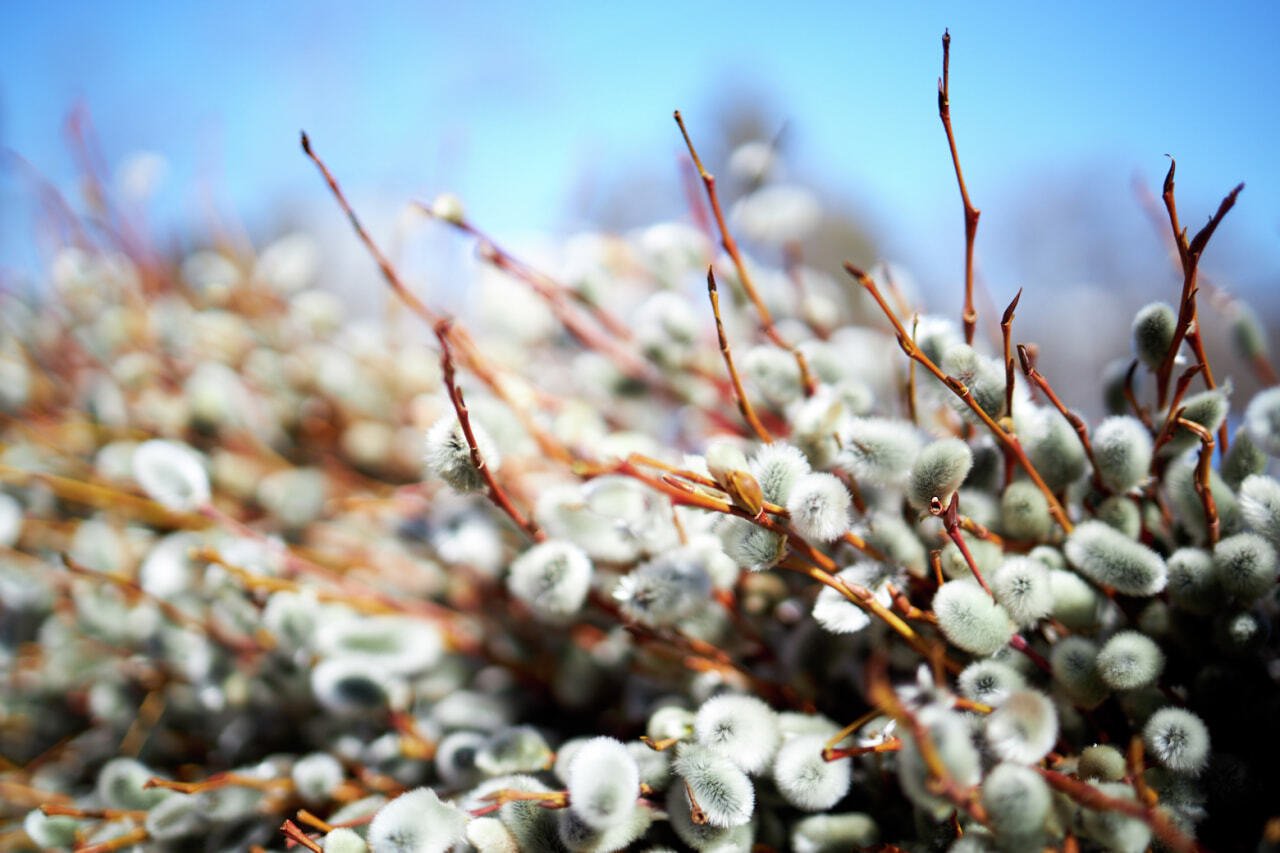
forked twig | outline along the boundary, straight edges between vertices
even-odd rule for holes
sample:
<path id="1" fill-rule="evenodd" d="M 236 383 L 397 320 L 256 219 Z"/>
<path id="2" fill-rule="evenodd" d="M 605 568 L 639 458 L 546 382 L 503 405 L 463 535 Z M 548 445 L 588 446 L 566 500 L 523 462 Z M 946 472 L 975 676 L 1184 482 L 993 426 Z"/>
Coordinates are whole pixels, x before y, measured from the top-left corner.
<path id="1" fill-rule="evenodd" d="M 757 416 L 744 390 L 739 376 L 732 359 L 730 348 L 719 309 L 718 293 L 713 271 L 709 265 L 707 274 L 708 292 L 713 311 L 719 344 L 739 410 L 746 422 L 761 440 L 766 443 L 772 443 L 773 437 Z"/>
<path id="2" fill-rule="evenodd" d="M 1157 371 L 1157 385 L 1158 405 L 1163 408 L 1177 354 L 1184 339 L 1198 338 L 1200 334 L 1195 297 L 1199 261 L 1203 251 L 1221 221 L 1233 206 L 1245 184 L 1239 184 L 1224 197 L 1216 211 L 1203 228 L 1188 242 L 1186 230 L 1180 225 L 1174 194 L 1176 162 L 1171 158 L 1170 167 L 1163 184 L 1162 196 L 1168 215 L 1183 272 L 1183 282 L 1179 305 L 1178 319 L 1170 347 Z M 1207 362 L 1200 360 L 1206 372 L 1206 382 L 1210 388 L 1215 387 Z M 1198 359 L 1203 357 L 1203 347 L 1193 340 L 1192 345 Z"/>
<path id="3" fill-rule="evenodd" d="M 697 171 L 703 182 L 721 238 L 722 245 L 732 261 L 743 289 L 759 315 L 761 327 L 767 337 L 776 345 L 791 352 L 797 363 L 806 394 L 810 396 L 815 392 L 817 385 L 803 353 L 785 340 L 777 330 L 771 313 L 756 289 L 744 262 L 737 244 L 727 226 L 717 192 L 715 177 L 705 169 L 695 149 L 680 112 L 676 110 L 674 115 Z"/>
<path id="4" fill-rule="evenodd" d="M 1101 486 L 1098 467 L 1088 432 L 1088 428 L 1083 419 L 1066 407 L 1055 393 L 1046 379 L 1038 371 L 1027 347 L 1018 343 L 1017 349 L 1023 372 L 1027 377 L 1046 397 L 1057 410 L 1070 424 L 1076 432 L 1093 471 L 1095 485 Z"/>
<path id="5" fill-rule="evenodd" d="M 441 364 L 444 382 L 469 448 L 472 465 L 485 481 L 487 497 L 533 539 L 538 542 L 546 541 L 546 535 L 533 519 L 520 512 L 494 477 L 481 453 L 470 422 L 469 414 L 461 389 L 456 385 L 455 370 L 448 340 L 449 320 L 442 318 L 434 324 L 434 330 L 441 347 Z"/>
<path id="6" fill-rule="evenodd" d="M 1220 536 L 1220 522 L 1219 515 L 1211 489 L 1211 464 L 1215 446 L 1214 438 L 1211 432 L 1200 424 L 1180 416 L 1176 420 L 1177 424 L 1197 435 L 1201 443 L 1196 473 L 1195 488 L 1203 506 L 1210 545 L 1216 545 Z"/>
<path id="7" fill-rule="evenodd" d="M 874 281 L 863 271 L 846 262 L 843 267 L 871 294 L 894 327 L 899 345 L 908 357 L 918 362 L 962 400 L 992 433 L 997 440 L 1014 458 L 1045 497 L 1051 514 L 1064 532 L 1071 533 L 1073 527 L 1059 499 L 1047 485 L 1027 456 L 1016 436 L 1006 431 L 982 409 L 965 385 L 939 368 L 906 332 L 893 310 L 885 301 Z"/>

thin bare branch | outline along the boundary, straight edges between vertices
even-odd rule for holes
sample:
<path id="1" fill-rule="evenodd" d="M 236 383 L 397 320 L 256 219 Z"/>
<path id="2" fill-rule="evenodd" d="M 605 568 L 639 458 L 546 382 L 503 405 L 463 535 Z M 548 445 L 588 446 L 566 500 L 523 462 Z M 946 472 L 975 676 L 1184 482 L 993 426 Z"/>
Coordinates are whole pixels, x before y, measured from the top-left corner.
<path id="1" fill-rule="evenodd" d="M 720 313 L 718 294 L 713 271 L 709 265 L 707 275 L 709 297 L 713 311 L 720 348 L 732 386 L 733 392 L 739 409 L 745 421 L 761 441 L 768 443 L 773 442 L 773 437 L 757 416 L 745 392 L 733 362 L 730 348 Z"/>
<path id="2" fill-rule="evenodd" d="M 997 424 L 978 404 L 967 387 L 961 382 L 942 371 L 923 351 L 907 333 L 898 319 L 879 291 L 874 281 L 863 271 L 846 262 L 844 266 L 847 272 L 859 282 L 871 294 L 894 327 L 899 345 L 908 357 L 918 362 L 962 400 L 986 426 L 997 440 L 1014 458 L 1045 497 L 1052 515 L 1064 532 L 1071 533 L 1073 527 L 1060 501 L 1048 486 L 1030 461 L 1017 438 Z"/>
<path id="3" fill-rule="evenodd" d="M 963 324 L 966 343 L 972 345 L 976 328 L 977 315 L 973 299 L 973 265 L 975 240 L 980 211 L 973 206 L 969 196 L 961 167 L 951 119 L 949 85 L 950 34 L 948 29 L 942 37 L 943 51 L 943 73 L 938 83 L 938 101 L 939 115 L 945 131 L 963 205 L 965 232 L 965 271 Z"/>
<path id="4" fill-rule="evenodd" d="M 675 110 L 674 116 L 699 175 L 703 182 L 721 238 L 723 247 L 730 257 L 744 291 L 754 306 L 760 319 L 760 325 L 766 336 L 776 345 L 791 352 L 797 363 L 806 394 L 811 396 L 815 392 L 817 385 L 803 353 L 785 340 L 777 330 L 770 311 L 754 285 L 737 244 L 728 228 L 717 193 L 715 176 L 707 171 L 697 153 L 679 110 Z"/>
<path id="5" fill-rule="evenodd" d="M 441 363 L 444 382 L 469 448 L 472 464 L 485 481 L 488 499 L 510 517 L 514 523 L 536 541 L 541 542 L 546 540 L 546 535 L 532 518 L 526 516 L 517 508 L 497 481 L 488 467 L 481 453 L 470 422 L 469 413 L 461 390 L 455 383 L 455 371 L 448 340 L 449 320 L 443 318 L 435 323 L 434 330 L 441 347 Z"/>

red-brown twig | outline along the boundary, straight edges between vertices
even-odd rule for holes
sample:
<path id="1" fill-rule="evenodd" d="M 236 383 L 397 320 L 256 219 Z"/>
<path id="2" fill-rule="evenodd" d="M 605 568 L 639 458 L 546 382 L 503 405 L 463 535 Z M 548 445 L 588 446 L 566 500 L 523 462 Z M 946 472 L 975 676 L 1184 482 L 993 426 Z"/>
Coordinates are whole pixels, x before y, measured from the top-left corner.
<path id="1" fill-rule="evenodd" d="M 846 262 L 844 266 L 847 272 L 858 281 L 871 294 L 894 327 L 899 345 L 908 357 L 918 362 L 962 400 L 992 433 L 997 440 L 1014 458 L 1045 497 L 1051 514 L 1064 532 L 1071 533 L 1073 527 L 1059 499 L 1047 485 L 1026 455 L 1017 438 L 1005 430 L 983 410 L 963 383 L 941 370 L 923 351 L 907 333 L 889 305 L 885 301 L 874 281 L 863 271 Z"/>
<path id="2" fill-rule="evenodd" d="M 959 492 L 953 494 L 948 505 L 944 508 L 939 498 L 932 497 L 930 507 L 930 513 L 942 520 L 946 534 L 960 551 L 974 577 L 988 595 L 994 597 L 992 592 L 978 568 L 960 532 L 959 511 Z"/>
<path id="3" fill-rule="evenodd" d="M 1046 397 L 1057 410 L 1072 426 L 1080 441 L 1094 473 L 1095 486 L 1102 487 L 1094 452 L 1089 437 L 1087 425 L 1080 417 L 1065 406 L 1053 390 L 1048 382 L 1036 368 L 1034 361 L 1025 345 L 1019 343 L 1017 350 L 1024 374 Z"/>
<path id="4" fill-rule="evenodd" d="M 1127 370 L 1122 387 L 1122 392 L 1125 399 L 1134 413 L 1150 431 L 1154 432 L 1154 426 L 1148 413 L 1137 401 L 1134 389 L 1134 380 L 1139 361 L 1134 359 Z"/>
<path id="5" fill-rule="evenodd" d="M 975 333 L 977 316 L 973 300 L 973 267 L 974 247 L 980 211 L 972 205 L 963 176 L 951 120 L 949 89 L 949 60 L 950 38 L 948 29 L 942 38 L 943 50 L 943 73 L 938 82 L 938 101 L 939 115 L 945 131 L 963 205 L 965 232 L 965 282 L 963 324 L 966 343 L 972 345 Z"/>
<path id="6" fill-rule="evenodd" d="M 1155 438 L 1153 447 L 1152 474 L 1156 473 L 1162 461 L 1158 456 L 1158 452 L 1166 443 L 1172 439 L 1176 430 L 1177 420 L 1183 413 L 1181 402 L 1192 380 L 1202 369 L 1201 365 L 1195 364 L 1188 368 L 1180 377 L 1170 402 L 1167 416 Z"/>
<path id="7" fill-rule="evenodd" d="M 952 776 L 925 726 L 904 706 L 888 681 L 886 657 L 878 650 L 871 655 L 866 666 L 868 699 L 887 715 L 897 720 L 898 724 L 910 732 L 930 776 L 929 785 L 934 793 L 945 798 L 979 822 L 985 824 L 988 819 L 987 813 L 976 795 L 976 789 L 963 787 Z"/>
<path id="8" fill-rule="evenodd" d="M 481 453 L 470 422 L 469 413 L 461 390 L 455 383 L 455 371 L 448 341 L 449 320 L 441 318 L 433 327 L 441 347 L 441 364 L 444 382 L 469 448 L 472 465 L 485 481 L 487 497 L 535 541 L 541 542 L 546 540 L 546 535 L 532 518 L 527 517 L 517 509 L 503 488 L 498 484 Z"/>
<path id="9" fill-rule="evenodd" d="M 424 322 L 433 328 L 442 317 L 430 308 L 408 289 L 393 266 L 368 233 L 327 166 L 312 149 L 309 139 L 304 131 L 301 135 L 302 148 L 319 170 L 333 195 L 348 218 L 359 238 L 376 263 L 384 279 L 399 299 Z M 569 463 L 569 455 L 559 443 L 526 414 L 523 406 L 517 404 L 507 384 L 500 378 L 498 370 L 481 351 L 461 327 L 455 324 L 450 326 L 450 340 L 460 351 L 466 365 L 512 409 L 549 458 Z"/>
<path id="10" fill-rule="evenodd" d="M 708 267 L 707 279 L 709 297 L 713 311 L 716 329 L 720 348 L 732 386 L 733 392 L 740 412 L 746 422 L 761 441 L 768 443 L 773 442 L 773 437 L 757 416 L 745 392 L 733 362 L 730 348 L 720 313 L 717 288 L 712 268 Z"/>
<path id="11" fill-rule="evenodd" d="M 733 263 L 743 290 L 756 309 L 763 332 L 776 345 L 791 352 L 797 363 L 806 394 L 811 396 L 815 392 L 817 385 L 808 365 L 807 360 L 801 351 L 787 342 L 776 329 L 771 313 L 756 289 L 744 262 L 736 242 L 727 227 L 716 189 L 716 178 L 705 169 L 695 149 L 680 112 L 676 110 L 674 115 L 697 171 L 703 182 L 721 238 L 722 245 Z"/>
<path id="12" fill-rule="evenodd" d="M 1202 425 L 1179 416 L 1176 420 L 1177 424 L 1197 435 L 1201 443 L 1201 447 L 1196 472 L 1195 489 L 1202 503 L 1210 545 L 1216 545 L 1220 535 L 1220 521 L 1216 503 L 1211 490 L 1211 464 L 1215 446 L 1214 438 L 1211 432 Z"/>
<path id="13" fill-rule="evenodd" d="M 1138 801 L 1106 794 L 1094 786 L 1060 772 L 1040 767 L 1035 767 L 1050 786 L 1065 794 L 1081 806 L 1099 811 L 1119 813 L 1140 820 L 1148 825 L 1156 836 L 1167 846 L 1178 853 L 1193 853 L 1202 849 L 1194 839 L 1186 835 L 1172 820 L 1166 812 Z"/>
<path id="14" fill-rule="evenodd" d="M 1005 411 L 1008 416 L 1012 417 L 1015 374 L 1015 366 L 1011 350 L 1011 330 L 1015 310 L 1020 300 L 1022 291 L 1021 287 L 1003 313 L 1000 325 L 1002 336 L 1006 380 L 1005 401 Z"/>
<path id="15" fill-rule="evenodd" d="M 299 827 L 290 820 L 285 820 L 280 830 L 283 835 L 291 841 L 301 845 L 314 853 L 323 853 L 323 848 L 313 840 Z"/>
<path id="16" fill-rule="evenodd" d="M 427 323 L 434 326 L 441 318 L 406 287 L 390 262 L 372 239 L 342 192 L 336 180 L 324 162 L 313 152 L 308 135 L 303 131 L 300 136 L 303 150 L 320 171 L 332 193 L 347 216 L 356 233 L 378 266 L 384 278 L 403 302 Z"/>
<path id="17" fill-rule="evenodd" d="M 1182 341 L 1192 336 L 1198 338 L 1200 334 L 1195 297 L 1198 265 L 1203 251 L 1221 221 L 1233 206 L 1245 184 L 1239 184 L 1224 197 L 1217 210 L 1205 225 L 1189 242 L 1186 231 L 1180 224 L 1174 194 L 1175 161 L 1171 158 L 1170 168 L 1164 181 L 1162 196 L 1167 211 L 1183 273 L 1183 282 L 1179 306 L 1178 319 L 1170 347 L 1157 372 L 1158 406 L 1164 406 L 1176 357 Z M 1210 388 L 1215 387 L 1207 362 L 1201 361 L 1206 373 L 1206 382 Z M 1193 341 L 1193 350 L 1200 359 L 1203 354 L 1203 347 Z"/>

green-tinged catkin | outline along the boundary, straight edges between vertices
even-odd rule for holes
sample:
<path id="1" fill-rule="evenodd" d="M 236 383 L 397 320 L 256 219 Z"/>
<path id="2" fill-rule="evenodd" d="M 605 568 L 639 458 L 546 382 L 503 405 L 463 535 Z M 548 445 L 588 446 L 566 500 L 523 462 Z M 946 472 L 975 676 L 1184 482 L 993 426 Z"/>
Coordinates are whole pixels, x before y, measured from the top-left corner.
<path id="1" fill-rule="evenodd" d="M 1011 538 L 1034 541 L 1040 541 L 1046 538 L 1054 527 L 1047 500 L 1041 491 L 1032 482 L 1021 480 L 1010 484 L 1001 495 L 1001 517 L 1003 534 Z"/>
<path id="2" fill-rule="evenodd" d="M 1134 318 L 1131 329 L 1134 353 L 1141 362 L 1152 370 L 1158 369 L 1165 359 L 1174 338 L 1177 316 L 1173 308 L 1165 302 L 1152 302 L 1138 310 Z"/>
<path id="3" fill-rule="evenodd" d="M 1100 521 L 1087 521 L 1079 524 L 1068 538 L 1064 548 L 1067 557 L 1071 564 L 1097 583 L 1108 586 L 1126 595 L 1149 596 L 1164 590 L 1168 570 L 1159 554 Z"/>
<path id="4" fill-rule="evenodd" d="M 918 455 L 912 468 L 907 488 L 907 496 L 912 506 L 918 509 L 927 509 L 932 499 L 936 496 L 945 506 L 968 473 L 972 464 L 972 455 L 967 445 L 958 438 L 945 438 L 927 445 Z"/>

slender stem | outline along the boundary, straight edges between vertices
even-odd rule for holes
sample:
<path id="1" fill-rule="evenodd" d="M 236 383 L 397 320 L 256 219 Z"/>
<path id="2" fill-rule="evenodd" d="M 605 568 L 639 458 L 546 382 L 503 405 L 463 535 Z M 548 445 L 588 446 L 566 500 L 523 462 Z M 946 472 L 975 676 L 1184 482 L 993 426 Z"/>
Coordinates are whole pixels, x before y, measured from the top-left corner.
<path id="1" fill-rule="evenodd" d="M 715 177 L 707 171 L 697 153 L 680 112 L 676 109 L 674 116 L 699 175 L 703 182 L 721 238 L 723 247 L 730 257 L 744 291 L 759 315 L 761 327 L 767 337 L 776 345 L 791 352 L 797 363 L 806 394 L 811 396 L 815 392 L 817 385 L 808 365 L 807 360 L 801 351 L 787 342 L 776 329 L 771 313 L 757 290 L 744 262 L 737 244 L 727 226 L 718 196 Z"/>
<path id="2" fill-rule="evenodd" d="M 972 345 L 976 328 L 977 315 L 973 299 L 973 267 L 974 247 L 980 211 L 972 206 L 962 171 L 950 115 L 949 75 L 950 31 L 945 31 L 942 39 L 943 49 L 943 74 L 938 83 L 938 101 L 939 115 L 945 131 L 963 205 L 965 232 L 965 273 L 963 323 L 966 343 Z"/>
<path id="3" fill-rule="evenodd" d="M 735 398 L 743 418 L 762 442 L 770 443 L 774 440 L 772 436 L 757 416 L 744 390 L 739 376 L 733 362 L 730 348 L 720 313 L 717 288 L 712 268 L 709 265 L 707 275 L 708 291 L 713 313 L 720 348 L 732 386 Z"/>
<path id="4" fill-rule="evenodd" d="M 1170 168 L 1164 181 L 1162 196 L 1173 233 L 1183 274 L 1183 281 L 1177 322 L 1169 349 L 1157 371 L 1158 405 L 1163 408 L 1178 351 L 1183 341 L 1190 333 L 1199 334 L 1196 300 L 1198 264 L 1203 251 L 1221 221 L 1234 205 L 1245 184 L 1239 184 L 1224 197 L 1217 210 L 1202 229 L 1188 242 L 1186 230 L 1180 225 L 1174 194 L 1176 162 L 1171 158 Z M 1208 364 L 1204 363 L 1207 381 L 1212 382 L 1207 371 Z"/>
<path id="5" fill-rule="evenodd" d="M 1099 811 L 1120 813 L 1140 820 L 1148 825 L 1156 836 L 1172 850 L 1178 853 L 1196 853 L 1202 849 L 1193 838 L 1188 836 L 1173 822 L 1165 811 L 1131 799 L 1109 796 L 1094 786 L 1066 774 L 1040 767 L 1035 767 L 1050 786 L 1063 793 L 1082 806 Z"/>
<path id="6" fill-rule="evenodd" d="M 944 508 L 937 497 L 932 498 L 930 509 L 931 514 L 942 519 L 947 535 L 960 551 L 974 577 L 986 593 L 994 599 L 994 595 L 982 575 L 960 532 L 960 527 L 958 507 L 959 503 L 959 493 L 955 492 L 952 496 L 948 505 Z"/>
<path id="7" fill-rule="evenodd" d="M 961 786 L 951 774 L 926 728 L 911 711 L 907 709 L 889 683 L 887 672 L 887 663 L 883 653 L 877 652 L 872 654 L 866 665 L 868 698 L 882 710 L 910 732 L 930 777 L 931 786 L 938 795 L 945 797 L 980 823 L 987 824 L 988 818 L 985 809 L 976 797 L 974 788 Z"/>
<path id="8" fill-rule="evenodd" d="M 1051 514 L 1064 532 L 1071 533 L 1073 527 L 1059 499 L 1048 486 L 1028 458 L 1016 436 L 1006 431 L 983 410 L 963 383 L 942 371 L 923 351 L 907 333 L 889 305 L 885 301 L 874 281 L 863 271 L 846 262 L 843 267 L 872 295 L 894 327 L 899 345 L 908 357 L 918 362 L 959 397 L 977 416 L 1006 450 L 1010 453 L 1045 497 Z"/>
<path id="9" fill-rule="evenodd" d="M 546 535 L 532 518 L 527 517 L 517 509 L 505 491 L 496 480 L 481 453 L 470 422 L 468 410 L 461 390 L 455 383 L 455 371 L 448 341 L 449 320 L 441 319 L 435 324 L 434 329 L 441 347 L 441 363 L 444 382 L 469 448 L 472 465 L 485 481 L 488 498 L 534 540 L 538 542 L 546 541 Z"/>
<path id="10" fill-rule="evenodd" d="M 1219 515 L 1211 489 L 1211 465 L 1215 444 L 1212 433 L 1202 425 L 1179 416 L 1176 423 L 1196 434 L 1201 442 L 1196 474 L 1195 488 L 1203 507 L 1210 545 L 1216 545 L 1220 536 L 1220 522 Z"/>
<path id="11" fill-rule="evenodd" d="M 1080 441 L 1094 473 L 1095 486 L 1102 487 L 1097 463 L 1089 437 L 1087 426 L 1082 418 L 1067 408 L 1053 390 L 1047 380 L 1038 371 L 1027 347 L 1020 343 L 1017 348 L 1023 372 L 1027 377 L 1047 398 L 1058 411 L 1072 426 Z"/>
<path id="12" fill-rule="evenodd" d="M 1014 313 L 1023 292 L 1021 287 L 1003 313 L 1000 324 L 1002 336 L 1006 380 L 1005 399 L 1005 413 L 1011 418 L 1013 411 L 1013 400 L 1015 376 L 1015 366 L 1011 350 L 1011 332 Z"/>

